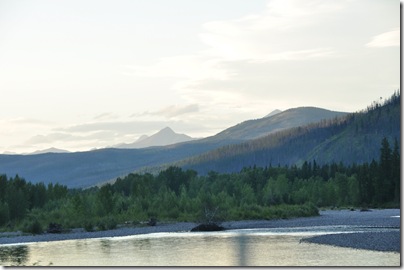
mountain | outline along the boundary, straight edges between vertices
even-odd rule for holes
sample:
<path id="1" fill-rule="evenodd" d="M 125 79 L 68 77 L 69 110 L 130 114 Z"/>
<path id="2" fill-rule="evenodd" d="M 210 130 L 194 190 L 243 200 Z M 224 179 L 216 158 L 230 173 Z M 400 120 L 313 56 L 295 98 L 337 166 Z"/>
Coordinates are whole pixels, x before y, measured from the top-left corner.
<path id="1" fill-rule="evenodd" d="M 43 149 L 45 150 L 40 150 L 30 153 L 30 155 L 42 154 L 47 153 L 69 153 L 69 151 L 65 150 L 52 147 L 53 148 Z"/>
<path id="2" fill-rule="evenodd" d="M 277 109 L 273 111 L 264 117 L 270 117 L 275 115 L 283 111 L 280 111 L 282 110 Z"/>
<path id="3" fill-rule="evenodd" d="M 385 136 L 392 146 L 396 139 L 400 145 L 401 131 L 401 107 L 400 94 L 395 94 L 383 104 L 372 105 L 365 111 L 349 114 L 342 117 L 283 130 L 262 137 L 237 144 L 224 146 L 174 164 L 185 169 L 192 169 L 203 175 L 210 171 L 225 172 L 238 172 L 244 167 L 252 166 L 285 165 L 300 165 L 305 161 L 311 161 L 315 160 L 317 164 L 334 163 L 342 162 L 349 165 L 354 163 L 359 164 L 379 159 L 381 141 Z"/>
<path id="4" fill-rule="evenodd" d="M 336 117 L 340 117 L 348 113 L 343 112 L 339 112 L 313 107 L 297 107 L 299 108 L 294 108 L 281 112 L 273 112 L 265 117 L 258 119 L 245 121 L 227 129 L 219 133 L 210 139 L 221 140 L 237 140 L 241 141 L 254 139 L 279 131 L 294 127 L 302 126 L 310 123 L 328 120 Z"/>
<path id="5" fill-rule="evenodd" d="M 48 153 L 32 155 L 0 155 L 0 174 L 6 174 L 12 176 L 18 175 L 33 183 L 43 182 L 47 184 L 51 182 L 65 185 L 71 188 L 80 188 L 92 186 L 140 170 L 144 172 L 152 171 L 157 167 L 172 164 L 180 164 L 186 168 L 194 168 L 202 173 L 212 170 L 225 171 L 236 171 L 240 168 L 254 164 L 258 166 L 265 166 L 269 164 L 298 164 L 305 160 L 313 159 L 326 161 L 331 159 L 361 162 L 367 158 L 377 157 L 379 151 L 380 137 L 387 134 L 391 137 L 399 134 L 400 120 L 400 109 L 391 106 L 388 114 L 384 108 L 378 108 L 383 119 L 381 127 L 377 117 L 379 112 L 371 113 L 371 117 L 366 113 L 354 114 L 356 124 L 349 124 L 348 120 L 335 119 L 333 113 L 329 114 L 331 118 L 306 126 L 295 126 L 301 124 L 302 119 L 307 118 L 306 122 L 313 121 L 312 115 L 316 112 L 328 112 L 322 109 L 307 107 L 293 109 L 282 112 L 267 118 L 247 121 L 207 138 L 163 146 L 133 149 L 119 149 L 109 148 L 83 152 L 65 153 Z M 352 145 L 349 133 L 355 131 L 355 125 L 362 137 L 357 136 L 354 144 L 358 146 L 349 157 L 345 152 Z M 343 131 L 344 125 L 333 125 L 333 123 L 345 123 L 353 128 Z M 175 133 L 165 128 L 160 134 L 170 134 Z M 348 119 L 352 115 L 342 114 L 342 119 Z M 327 119 L 323 115 L 316 119 Z M 153 135 L 140 141 L 149 140 Z M 317 132 L 317 136 L 311 135 Z M 339 149 L 343 150 L 340 155 Z"/>
<path id="6" fill-rule="evenodd" d="M 17 154 L 19 153 L 8 151 L 3 152 L 4 155 L 12 155 Z"/>
<path id="7" fill-rule="evenodd" d="M 148 138 L 150 136 L 145 135 L 141 135 L 143 136 L 140 136 L 138 140 L 135 142 L 140 142 Z"/>
<path id="8" fill-rule="evenodd" d="M 171 128 L 167 127 L 150 136 L 144 135 L 139 138 L 136 142 L 129 144 L 121 144 L 114 147 L 117 148 L 124 148 L 129 149 L 140 148 L 144 148 L 154 146 L 163 146 L 175 144 L 188 141 L 194 140 L 193 138 L 187 135 L 175 133 Z"/>

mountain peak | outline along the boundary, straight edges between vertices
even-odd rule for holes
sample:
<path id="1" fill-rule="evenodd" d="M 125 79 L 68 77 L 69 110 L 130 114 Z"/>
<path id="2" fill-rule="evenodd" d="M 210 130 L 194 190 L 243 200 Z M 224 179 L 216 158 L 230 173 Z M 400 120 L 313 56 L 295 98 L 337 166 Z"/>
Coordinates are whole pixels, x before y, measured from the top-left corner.
<path id="1" fill-rule="evenodd" d="M 136 142 L 140 142 L 148 138 L 150 136 L 145 135 L 141 135 Z"/>
<path id="2" fill-rule="evenodd" d="M 158 133 L 167 134 L 178 134 L 174 132 L 171 128 L 167 126 L 167 127 L 164 128 L 159 131 Z"/>
<path id="3" fill-rule="evenodd" d="M 274 110 L 270 113 L 263 117 L 265 118 L 273 116 L 282 112 L 281 110 L 277 109 Z"/>
<path id="4" fill-rule="evenodd" d="M 227 129 L 215 135 L 214 138 L 224 140 L 245 140 L 254 139 L 275 132 L 285 129 L 306 125 L 312 123 L 318 122 L 324 119 L 331 119 L 337 116 L 345 115 L 347 113 L 341 112 L 336 112 L 314 107 L 299 107 L 286 110 L 285 111 L 275 110 L 265 117 L 258 119 L 245 121 Z"/>
<path id="5" fill-rule="evenodd" d="M 180 134 L 175 132 L 169 127 L 165 127 L 156 133 L 150 136 L 142 135 L 136 142 L 129 144 L 122 144 L 115 147 L 122 148 L 142 148 L 154 146 L 164 146 L 193 140 L 193 138 L 184 134 Z"/>

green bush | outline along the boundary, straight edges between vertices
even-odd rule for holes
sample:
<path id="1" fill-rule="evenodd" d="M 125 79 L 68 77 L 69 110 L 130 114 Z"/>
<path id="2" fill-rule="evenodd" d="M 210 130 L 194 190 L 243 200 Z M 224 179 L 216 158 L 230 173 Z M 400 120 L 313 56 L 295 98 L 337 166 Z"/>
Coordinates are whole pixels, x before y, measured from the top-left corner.
<path id="1" fill-rule="evenodd" d="M 22 231 L 26 233 L 37 234 L 41 234 L 43 233 L 43 229 L 42 226 L 39 221 L 35 219 L 36 220 L 29 220 L 24 223 L 23 223 L 22 227 Z"/>
<path id="2" fill-rule="evenodd" d="M 84 227 L 85 231 L 89 232 L 93 232 L 94 230 L 94 226 L 93 222 L 89 221 L 87 221 L 84 223 Z"/>
<path id="3" fill-rule="evenodd" d="M 102 218 L 97 222 L 97 226 L 98 230 L 102 230 L 100 231 L 107 230 L 111 230 L 116 228 L 117 227 L 117 223 L 115 219 L 115 218 L 108 216 L 109 217 Z"/>

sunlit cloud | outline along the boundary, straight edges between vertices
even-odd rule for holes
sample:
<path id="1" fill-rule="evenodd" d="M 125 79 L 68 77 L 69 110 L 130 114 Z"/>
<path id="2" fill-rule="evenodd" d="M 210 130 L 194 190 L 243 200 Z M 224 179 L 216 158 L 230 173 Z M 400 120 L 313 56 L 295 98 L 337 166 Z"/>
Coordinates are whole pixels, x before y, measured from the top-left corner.
<path id="1" fill-rule="evenodd" d="M 391 47 L 400 46 L 400 30 L 401 29 L 397 28 L 396 29 L 380 34 L 374 37 L 373 37 L 372 41 L 366 44 L 366 47 Z"/>

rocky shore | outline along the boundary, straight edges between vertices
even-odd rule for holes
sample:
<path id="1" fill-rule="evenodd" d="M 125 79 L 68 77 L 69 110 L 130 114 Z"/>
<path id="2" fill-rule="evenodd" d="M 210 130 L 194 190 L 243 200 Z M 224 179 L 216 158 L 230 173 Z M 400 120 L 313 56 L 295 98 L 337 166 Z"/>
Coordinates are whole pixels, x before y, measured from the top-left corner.
<path id="1" fill-rule="evenodd" d="M 347 233 L 339 233 L 316 236 L 303 239 L 303 241 L 312 243 L 381 251 L 389 251 L 400 252 L 401 248 L 400 237 L 400 209 L 386 209 L 382 210 L 373 210 L 364 212 L 357 210 L 330 210 L 320 211 L 320 216 L 303 218 L 296 218 L 284 220 L 260 220 L 238 221 L 228 221 L 220 224 L 227 230 L 240 229 L 257 229 L 262 228 L 285 232 L 294 231 L 310 231 L 314 228 L 328 232 L 337 229 L 337 231 L 346 230 Z M 180 232 L 189 231 L 199 224 L 188 222 L 180 222 L 178 223 L 157 223 L 156 226 L 134 227 L 124 227 L 113 230 L 92 232 L 87 232 L 82 229 L 75 229 L 68 233 L 54 234 L 28 235 L 21 235 L 17 233 L 0 233 L 0 244 L 15 244 L 35 242 L 57 241 L 75 239 L 114 237 L 153 233 L 164 232 Z"/>

